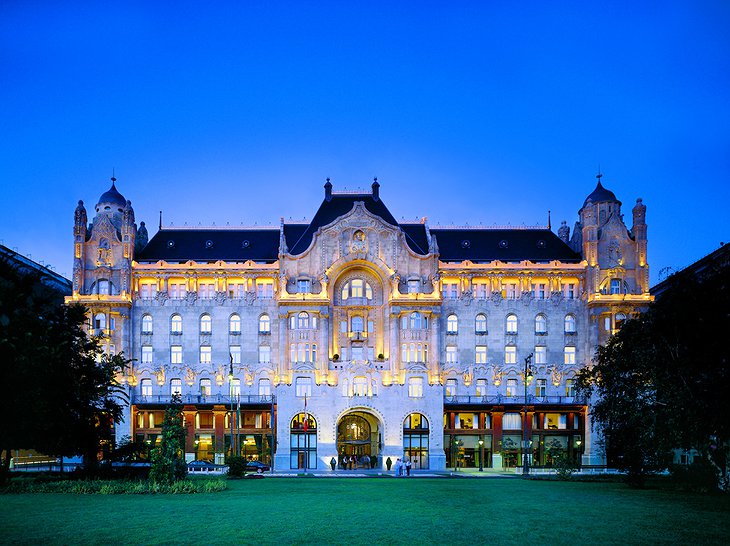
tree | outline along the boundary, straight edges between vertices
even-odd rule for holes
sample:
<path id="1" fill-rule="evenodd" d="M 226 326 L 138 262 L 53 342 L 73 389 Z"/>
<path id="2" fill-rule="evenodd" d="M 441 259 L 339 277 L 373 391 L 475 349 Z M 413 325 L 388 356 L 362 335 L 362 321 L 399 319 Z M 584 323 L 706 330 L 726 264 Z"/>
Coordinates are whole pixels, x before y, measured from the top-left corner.
<path id="1" fill-rule="evenodd" d="M 597 395 L 591 409 L 594 424 L 602 432 L 609 461 L 627 471 L 632 482 L 639 483 L 647 472 L 667 467 L 672 449 L 695 449 L 716 467 L 720 479 L 727 475 L 727 448 L 730 437 L 730 404 L 727 393 L 730 388 L 730 374 L 725 336 L 730 332 L 730 279 L 727 271 L 715 270 L 698 277 L 687 272 L 676 274 L 672 286 L 642 315 L 625 323 L 622 329 L 603 347 L 598 348 L 593 366 L 586 367 L 578 373 L 578 387 L 584 393 Z"/>
<path id="2" fill-rule="evenodd" d="M 85 307 L 78 305 L 64 306 L 61 294 L 45 285 L 37 273 L 20 269 L 6 260 L 0 260 L 0 382 L 7 387 L 0 399 L 0 450 L 5 452 L 3 467 L 7 470 L 12 450 L 32 448 L 54 456 L 83 454 L 89 463 L 95 462 L 102 438 L 109 437 L 112 424 L 120 421 L 123 409 L 123 391 L 114 378 L 128 364 L 122 354 L 96 361 L 99 354 L 99 342 L 86 334 L 84 327 L 87 321 Z"/>
<path id="3" fill-rule="evenodd" d="M 151 453 L 152 466 L 149 477 L 156 482 L 165 483 L 171 483 L 176 480 L 185 478 L 187 474 L 187 469 L 184 457 L 184 448 L 187 431 L 184 425 L 184 417 L 182 411 L 182 404 L 177 394 L 165 413 L 161 429 L 161 443 L 153 449 Z"/>

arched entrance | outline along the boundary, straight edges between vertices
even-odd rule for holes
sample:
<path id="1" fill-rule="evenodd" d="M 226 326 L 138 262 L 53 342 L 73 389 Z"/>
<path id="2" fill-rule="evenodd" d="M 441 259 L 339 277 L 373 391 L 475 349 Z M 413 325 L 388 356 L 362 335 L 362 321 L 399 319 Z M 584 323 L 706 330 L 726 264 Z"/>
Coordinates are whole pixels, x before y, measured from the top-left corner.
<path id="1" fill-rule="evenodd" d="M 381 432 L 378 419 L 372 414 L 362 411 L 352 411 L 343 416 L 337 424 L 337 448 L 340 466 L 344 466 L 343 462 L 347 459 L 347 467 L 374 468 L 380 463 L 379 457 L 382 446 Z"/>

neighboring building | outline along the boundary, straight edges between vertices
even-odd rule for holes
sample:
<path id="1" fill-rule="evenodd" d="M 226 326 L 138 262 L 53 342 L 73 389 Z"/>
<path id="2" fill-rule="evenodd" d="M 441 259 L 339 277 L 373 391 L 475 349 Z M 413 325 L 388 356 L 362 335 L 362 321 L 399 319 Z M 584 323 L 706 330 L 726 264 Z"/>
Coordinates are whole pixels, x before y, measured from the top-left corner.
<path id="1" fill-rule="evenodd" d="M 599 183 L 582 205 L 572 238 L 565 222 L 555 235 L 549 227 L 496 229 L 468 227 L 432 228 L 426 222 L 398 223 L 382 201 L 376 179 L 370 193 L 334 192 L 328 179 L 321 205 L 310 223 L 280 223 L 279 228 L 161 228 L 150 241 L 143 222 L 137 230 L 131 204 L 117 191 L 113 180 L 112 188 L 101 196 L 90 225 L 82 201 L 75 211 L 73 295 L 68 301 L 81 301 L 90 307 L 94 332 L 104 334 L 108 351 L 122 351 L 137 360 L 122 380 L 128 384 L 131 402 L 126 422 L 117 427 L 117 433 L 153 443 L 158 440 L 164 408 L 174 393 L 181 393 L 188 429 L 187 458 L 222 460 L 232 449 L 247 457 L 273 462 L 276 469 L 326 468 L 334 455 L 376 456 L 381 468 L 387 458 L 410 457 L 415 468 L 443 469 L 448 465 L 507 467 L 521 464 L 523 405 L 527 402 L 527 435 L 532 441 L 534 465 L 548 465 L 562 452 L 588 465 L 603 462 L 589 425 L 586 404 L 575 395 L 573 375 L 624 320 L 649 302 L 645 206 L 637 199 L 630 232 L 622 221 L 621 202 Z M 525 401 L 524 368 L 530 354 L 531 360 Z"/>
<path id="2" fill-rule="evenodd" d="M 54 271 L 48 266 L 42 265 L 23 255 L 0 244 L 0 258 L 5 260 L 22 272 L 37 274 L 42 283 L 57 292 L 60 298 L 72 294 L 72 288 L 71 281 Z"/>

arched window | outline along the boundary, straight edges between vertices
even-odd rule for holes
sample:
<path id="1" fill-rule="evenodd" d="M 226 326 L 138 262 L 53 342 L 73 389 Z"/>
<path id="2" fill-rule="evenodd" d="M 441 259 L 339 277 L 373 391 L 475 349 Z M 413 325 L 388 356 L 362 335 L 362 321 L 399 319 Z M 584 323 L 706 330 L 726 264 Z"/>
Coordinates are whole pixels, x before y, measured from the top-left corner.
<path id="1" fill-rule="evenodd" d="M 101 279 L 97 281 L 97 290 L 96 292 L 100 295 L 107 295 L 111 294 L 111 284 L 109 280 L 105 279 Z"/>
<path id="2" fill-rule="evenodd" d="M 576 332 L 576 319 L 574 315 L 570 314 L 565 316 L 564 323 L 564 332 L 567 334 L 572 334 Z"/>
<path id="3" fill-rule="evenodd" d="M 341 298 L 343 301 L 351 298 L 364 298 L 370 301 L 373 297 L 373 292 L 370 284 L 362 279 L 353 279 L 343 285 L 341 291 Z"/>
<path id="4" fill-rule="evenodd" d="M 200 318 L 200 334 L 210 334 L 212 331 L 212 320 L 209 314 L 203 314 Z"/>
<path id="5" fill-rule="evenodd" d="M 259 318 L 259 334 L 269 334 L 271 330 L 271 325 L 270 318 L 268 314 L 262 314 Z"/>
<path id="6" fill-rule="evenodd" d="M 364 330 L 364 324 L 363 317 L 357 315 L 352 317 L 351 322 L 351 331 L 354 333 L 362 333 Z"/>
<path id="7" fill-rule="evenodd" d="M 146 378 L 140 381 L 141 396 L 145 397 L 152 396 L 152 379 Z"/>
<path id="8" fill-rule="evenodd" d="M 447 317 L 447 334 L 458 334 L 458 320 L 457 315 L 452 314 Z"/>
<path id="9" fill-rule="evenodd" d="M 514 314 L 508 314 L 506 318 L 506 333 L 511 334 L 516 334 L 518 329 L 518 325 L 517 316 Z"/>
<path id="10" fill-rule="evenodd" d="M 142 316 L 142 326 L 141 330 L 143 334 L 153 334 L 153 320 L 151 315 L 146 314 Z"/>
<path id="11" fill-rule="evenodd" d="M 106 315 L 103 313 L 97 313 L 94 317 L 94 321 L 93 325 L 94 329 L 101 330 L 105 329 L 106 327 Z"/>
<path id="12" fill-rule="evenodd" d="M 429 448 L 429 424 L 427 419 L 423 414 L 415 413 L 407 416 L 404 421 L 403 426 L 403 438 L 404 458 L 411 461 L 412 468 L 419 469 L 423 469 L 428 468 L 429 464 L 428 456 Z"/>
<path id="13" fill-rule="evenodd" d="M 547 316 L 541 313 L 535 317 L 535 334 L 547 334 Z"/>
<path id="14" fill-rule="evenodd" d="M 290 426 L 290 467 L 294 469 L 299 468 L 308 469 L 306 468 L 317 469 L 317 435 L 316 431 L 317 425 L 316 421 L 310 413 L 298 413 L 292 420 Z"/>
<path id="15" fill-rule="evenodd" d="M 229 332 L 232 334 L 240 334 L 241 330 L 241 320 L 239 314 L 232 314 L 229 319 Z"/>
<path id="16" fill-rule="evenodd" d="M 182 380 L 178 378 L 174 378 L 170 380 L 170 383 L 171 395 L 178 395 L 182 394 Z"/>
<path id="17" fill-rule="evenodd" d="M 200 386 L 200 394 L 203 396 L 208 396 L 212 395 L 212 384 L 211 379 L 207 378 L 201 379 L 199 384 Z"/>
<path id="18" fill-rule="evenodd" d="M 409 324 L 411 329 L 420 329 L 421 327 L 421 314 L 418 312 L 412 312 L 410 315 L 409 320 Z"/>
<path id="19" fill-rule="evenodd" d="M 183 321 L 181 315 L 177 314 L 173 314 L 171 317 L 171 334 L 182 334 L 183 330 Z"/>
<path id="20" fill-rule="evenodd" d="M 297 328 L 300 329 L 308 329 L 309 327 L 309 314 L 306 312 L 300 312 L 297 317 Z"/>
<path id="21" fill-rule="evenodd" d="M 487 318 L 485 314 L 481 314 L 476 315 L 475 320 L 475 332 L 478 334 L 483 334 L 487 333 Z"/>

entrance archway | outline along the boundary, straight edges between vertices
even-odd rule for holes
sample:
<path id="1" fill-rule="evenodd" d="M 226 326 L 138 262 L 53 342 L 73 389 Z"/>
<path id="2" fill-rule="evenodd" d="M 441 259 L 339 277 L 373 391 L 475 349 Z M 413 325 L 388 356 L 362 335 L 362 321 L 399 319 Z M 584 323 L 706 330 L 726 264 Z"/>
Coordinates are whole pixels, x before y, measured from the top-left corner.
<path id="1" fill-rule="evenodd" d="M 379 421 L 374 415 L 364 411 L 352 411 L 343 416 L 339 421 L 337 427 L 337 451 L 339 455 L 339 463 L 342 468 L 375 468 L 379 463 L 379 457 L 382 446 L 382 439 Z"/>

